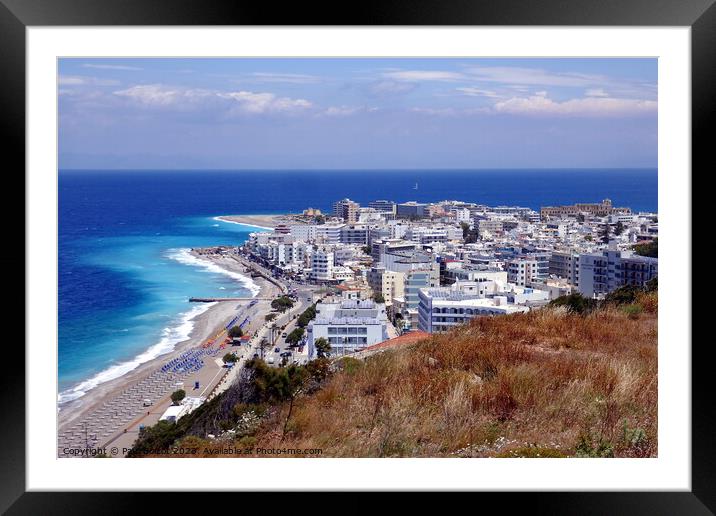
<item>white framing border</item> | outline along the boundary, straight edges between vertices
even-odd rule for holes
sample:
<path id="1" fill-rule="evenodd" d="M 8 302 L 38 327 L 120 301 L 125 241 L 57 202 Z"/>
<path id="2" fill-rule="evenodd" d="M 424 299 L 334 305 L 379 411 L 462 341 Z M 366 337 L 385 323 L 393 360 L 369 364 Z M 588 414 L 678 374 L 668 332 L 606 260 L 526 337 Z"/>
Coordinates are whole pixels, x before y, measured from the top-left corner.
<path id="1" fill-rule="evenodd" d="M 691 358 L 691 242 L 690 197 L 691 179 L 690 28 L 567 27 L 313 28 L 206 27 L 186 28 L 138 27 L 47 28 L 27 27 L 27 273 L 26 364 L 27 414 L 27 490 L 85 490 L 384 489 L 546 490 L 690 490 L 691 420 L 690 364 Z M 659 200 L 661 249 L 660 262 L 660 291 L 670 293 L 660 299 L 659 406 L 659 458 L 651 459 L 487 460 L 465 459 L 284 459 L 203 460 L 195 459 L 89 460 L 56 459 L 56 349 L 47 350 L 47 321 L 56 321 L 57 206 L 56 57 L 96 57 L 157 56 L 197 57 L 282 56 L 363 57 L 384 56 L 425 57 L 633 57 L 659 57 Z M 277 486 L 274 472 L 277 460 L 289 484 Z M 194 474 L 176 475 L 177 466 Z M 243 465 L 250 474 L 241 475 Z"/>

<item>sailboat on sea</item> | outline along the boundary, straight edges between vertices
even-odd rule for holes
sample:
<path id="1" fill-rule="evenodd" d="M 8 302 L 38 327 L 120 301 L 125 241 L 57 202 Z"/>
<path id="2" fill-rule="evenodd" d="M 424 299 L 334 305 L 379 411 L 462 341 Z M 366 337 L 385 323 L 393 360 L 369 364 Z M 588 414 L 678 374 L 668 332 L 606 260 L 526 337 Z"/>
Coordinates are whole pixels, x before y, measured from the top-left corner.
<path id="1" fill-rule="evenodd" d="M 416 181 L 414 188 L 412 189 L 417 190 L 418 190 L 418 184 Z"/>

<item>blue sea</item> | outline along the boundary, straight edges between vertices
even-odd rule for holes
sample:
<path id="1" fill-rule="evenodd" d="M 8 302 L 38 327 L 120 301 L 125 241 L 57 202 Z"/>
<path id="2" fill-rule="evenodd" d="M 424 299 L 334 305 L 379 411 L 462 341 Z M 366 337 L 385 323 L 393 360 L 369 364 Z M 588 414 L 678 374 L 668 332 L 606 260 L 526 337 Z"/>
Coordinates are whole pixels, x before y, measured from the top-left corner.
<path id="1" fill-rule="evenodd" d="M 538 170 L 256 171 L 60 171 L 58 180 L 59 200 L 59 354 L 58 375 L 61 402 L 78 398 L 95 386 L 130 371 L 140 364 L 170 351 L 190 334 L 193 317 L 208 307 L 188 303 L 188 297 L 247 296 L 257 289 L 249 279 L 193 259 L 187 252 L 188 248 L 217 245 L 237 245 L 245 241 L 249 232 L 261 229 L 219 221 L 216 216 L 232 214 L 270 214 L 302 211 L 309 206 L 329 212 L 333 201 L 347 197 L 364 204 L 377 199 L 431 201 L 454 199 L 492 205 L 520 205 L 539 210 L 540 206 L 600 201 L 609 197 L 616 206 L 628 206 L 637 211 L 657 211 L 657 169 L 599 170 Z"/>

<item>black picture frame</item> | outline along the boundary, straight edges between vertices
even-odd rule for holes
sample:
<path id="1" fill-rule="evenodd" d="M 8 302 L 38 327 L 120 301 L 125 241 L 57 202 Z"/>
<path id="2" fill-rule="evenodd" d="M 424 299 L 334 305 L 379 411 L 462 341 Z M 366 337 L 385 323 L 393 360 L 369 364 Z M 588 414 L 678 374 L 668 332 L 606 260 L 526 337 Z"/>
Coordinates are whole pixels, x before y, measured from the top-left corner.
<path id="1" fill-rule="evenodd" d="M 271 3 L 186 0 L 0 0 L 0 60 L 3 82 L 0 92 L 0 109 L 4 138 L 4 183 L 17 192 L 24 191 L 24 180 L 17 171 L 25 169 L 25 29 L 32 26 L 193 25 L 416 25 L 685 26 L 691 26 L 692 76 L 692 170 L 703 169 L 714 162 L 708 140 L 709 128 L 716 106 L 716 0 L 563 0 L 451 1 L 385 0 L 378 2 L 335 3 L 329 10 L 318 4 L 289 3 L 276 9 Z M 716 509 L 716 445 L 713 437 L 714 407 L 708 357 L 709 345 L 692 347 L 692 492 L 527 493 L 485 494 L 490 497 L 509 496 L 511 504 L 522 503 L 535 513 L 624 514 L 712 514 Z M 25 367 L 6 373 L 0 395 L 3 422 L 0 426 L 3 448 L 0 459 L 0 509 L 10 514 L 52 514 L 69 512 L 126 513 L 133 511 L 137 503 L 146 504 L 145 496 L 128 493 L 28 493 L 25 488 L 25 450 L 31 443 L 25 443 Z M 25 253 L 16 252 L 1 260 L 6 270 L 25 270 Z M 25 227 L 16 224 L 6 228 L 6 238 L 11 238 L 17 250 L 25 238 Z M 24 293 L 24 279 L 18 274 L 8 279 L 6 290 Z M 16 220 L 19 207 L 3 202 L 4 220 Z M 17 363 L 25 363 L 23 350 L 14 344 L 8 350 L 18 355 L 10 359 Z M 186 495 L 174 501 L 185 507 Z M 18 193 L 13 198 L 23 204 L 24 195 Z"/>

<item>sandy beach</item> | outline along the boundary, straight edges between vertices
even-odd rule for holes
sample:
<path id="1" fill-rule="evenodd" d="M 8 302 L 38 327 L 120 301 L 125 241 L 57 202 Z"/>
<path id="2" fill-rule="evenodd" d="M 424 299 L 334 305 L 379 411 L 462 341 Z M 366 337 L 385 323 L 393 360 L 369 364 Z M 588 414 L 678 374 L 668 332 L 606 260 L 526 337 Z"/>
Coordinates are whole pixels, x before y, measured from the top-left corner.
<path id="1" fill-rule="evenodd" d="M 127 374 L 99 385 L 76 400 L 63 404 L 58 415 L 58 456 L 67 456 L 66 448 L 84 447 L 89 438 L 90 447 L 101 447 L 109 445 L 131 446 L 140 423 L 153 424 L 170 403 L 169 396 L 179 381 L 188 386 L 199 380 L 202 388 L 200 392 L 191 392 L 186 386 L 187 396 L 206 395 L 221 379 L 226 370 L 222 367 L 221 356 L 230 349 L 219 349 L 223 339 L 219 339 L 215 345 L 206 347 L 205 343 L 224 329 L 233 317 L 249 318 L 250 322 L 244 328 L 247 333 L 254 333 L 265 322 L 263 317 L 270 309 L 270 301 L 281 291 L 277 285 L 261 277 L 254 277 L 253 282 L 260 287 L 256 296 L 258 303 L 249 308 L 249 301 L 227 301 L 215 302 L 208 309 L 193 319 L 194 326 L 188 339 L 177 344 L 173 351 L 142 364 Z M 200 370 L 191 374 L 178 375 L 161 372 L 161 367 L 172 359 L 189 351 L 194 352 L 199 351 L 203 365 Z M 210 260 L 224 269 L 246 275 L 246 265 L 233 257 L 207 254 L 201 250 L 191 251 L 198 258 Z M 151 399 L 151 406 L 144 406 L 143 399 Z"/>
<path id="2" fill-rule="evenodd" d="M 302 220 L 299 215 L 293 214 L 274 214 L 272 215 L 229 215 L 217 217 L 216 218 L 222 221 L 248 225 L 265 229 L 273 229 L 280 224 L 299 224 L 306 223 L 305 220 Z"/>

